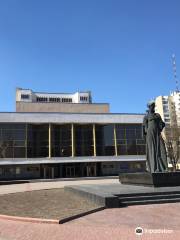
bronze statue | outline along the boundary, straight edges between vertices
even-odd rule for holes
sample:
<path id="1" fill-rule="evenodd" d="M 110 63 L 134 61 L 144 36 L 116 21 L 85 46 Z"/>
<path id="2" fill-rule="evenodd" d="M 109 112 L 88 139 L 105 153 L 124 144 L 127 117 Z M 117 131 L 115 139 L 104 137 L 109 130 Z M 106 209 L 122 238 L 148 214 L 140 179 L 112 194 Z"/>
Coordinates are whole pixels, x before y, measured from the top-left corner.
<path id="1" fill-rule="evenodd" d="M 152 101 L 148 103 L 148 112 L 144 118 L 143 125 L 143 132 L 146 139 L 146 148 L 147 166 L 147 170 L 152 173 L 157 172 L 163 172 L 167 171 L 167 157 L 165 145 L 164 141 L 161 135 L 162 130 L 165 126 L 165 124 L 162 120 L 160 114 L 156 113 L 155 112 L 155 103 L 156 102 Z"/>

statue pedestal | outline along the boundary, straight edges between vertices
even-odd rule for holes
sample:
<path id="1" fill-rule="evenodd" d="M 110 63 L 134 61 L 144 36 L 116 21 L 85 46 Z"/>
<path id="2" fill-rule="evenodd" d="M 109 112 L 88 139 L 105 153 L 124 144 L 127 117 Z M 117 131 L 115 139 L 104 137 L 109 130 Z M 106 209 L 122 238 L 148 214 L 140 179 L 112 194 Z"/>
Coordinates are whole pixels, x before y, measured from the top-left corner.
<path id="1" fill-rule="evenodd" d="M 141 173 L 120 173 L 119 176 L 119 180 L 121 184 L 136 185 L 150 186 L 157 187 L 179 186 L 180 186 L 180 172 L 167 172 L 155 173 L 143 172 Z"/>

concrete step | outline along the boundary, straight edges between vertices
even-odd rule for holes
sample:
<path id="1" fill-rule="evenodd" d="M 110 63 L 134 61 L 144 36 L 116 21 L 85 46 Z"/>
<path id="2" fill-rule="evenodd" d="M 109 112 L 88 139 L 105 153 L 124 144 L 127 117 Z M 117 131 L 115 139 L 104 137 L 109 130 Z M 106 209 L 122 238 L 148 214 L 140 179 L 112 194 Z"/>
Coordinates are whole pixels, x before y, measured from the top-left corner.
<path id="1" fill-rule="evenodd" d="M 118 198 L 120 202 L 124 202 L 125 201 L 129 202 L 134 201 L 145 200 L 164 199 L 169 199 L 180 198 L 180 193 L 176 194 L 172 194 L 166 193 L 167 194 L 162 194 L 158 195 L 160 194 L 152 195 L 147 195 L 143 194 L 145 195 L 131 196 L 125 197 L 123 196 Z"/>
<path id="2" fill-rule="evenodd" d="M 29 183 L 29 181 L 27 180 L 8 180 L 10 181 L 6 180 L 8 181 L 3 180 L 5 181 L 0 181 L 0 185 L 5 185 L 18 184 Z"/>
<path id="3" fill-rule="evenodd" d="M 123 194 L 125 193 L 119 194 L 115 194 L 115 196 L 119 197 L 119 198 L 123 196 L 123 197 L 127 197 L 140 196 L 152 196 L 159 195 L 163 195 L 170 194 L 168 195 L 180 194 L 180 191 L 157 191 L 158 192 L 152 191 L 154 192 L 143 192 L 131 193 Z"/>
<path id="4" fill-rule="evenodd" d="M 174 199 L 170 198 L 172 199 L 168 198 L 170 199 L 159 199 L 145 200 L 129 201 L 124 201 L 119 203 L 121 207 L 122 206 L 123 207 L 124 206 L 139 205 L 157 204 L 168 203 L 173 203 L 180 202 L 180 198 L 172 198 Z"/>

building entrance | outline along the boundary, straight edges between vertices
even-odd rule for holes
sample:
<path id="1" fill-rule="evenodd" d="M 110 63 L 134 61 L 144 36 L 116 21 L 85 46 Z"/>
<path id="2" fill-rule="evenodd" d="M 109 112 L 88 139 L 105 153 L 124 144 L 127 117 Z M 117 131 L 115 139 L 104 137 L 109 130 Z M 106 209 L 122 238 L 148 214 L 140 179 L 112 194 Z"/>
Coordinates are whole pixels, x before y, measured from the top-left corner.
<path id="1" fill-rule="evenodd" d="M 76 170 L 74 166 L 67 166 L 66 169 L 66 177 L 76 177 L 76 171 L 74 170 Z"/>
<path id="2" fill-rule="evenodd" d="M 96 165 L 95 163 L 91 163 L 84 166 L 84 174 L 82 175 L 89 177 L 93 177 L 97 176 Z"/>
<path id="3" fill-rule="evenodd" d="M 97 175 L 96 172 L 96 165 L 90 165 L 86 167 L 87 169 L 87 177 L 95 177 Z"/>
<path id="4" fill-rule="evenodd" d="M 78 163 L 74 164 L 68 164 L 63 166 L 62 171 L 62 177 L 70 178 L 79 177 L 94 177 L 98 175 L 98 171 L 97 164 L 95 163 Z"/>
<path id="5" fill-rule="evenodd" d="M 45 179 L 49 179 L 54 178 L 54 167 L 48 166 L 44 166 L 43 170 L 44 170 L 43 174 L 43 178 Z"/>

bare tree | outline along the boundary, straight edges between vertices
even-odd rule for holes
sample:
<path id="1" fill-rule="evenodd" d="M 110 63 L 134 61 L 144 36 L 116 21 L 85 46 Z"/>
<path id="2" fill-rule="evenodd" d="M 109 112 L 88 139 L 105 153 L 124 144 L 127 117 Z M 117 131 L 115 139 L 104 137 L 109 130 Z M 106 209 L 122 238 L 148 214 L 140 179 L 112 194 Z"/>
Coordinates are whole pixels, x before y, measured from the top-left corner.
<path id="1" fill-rule="evenodd" d="M 177 166 L 180 156 L 180 128 L 177 126 L 172 126 L 170 127 L 166 127 L 165 132 L 165 141 L 167 152 L 167 154 L 170 160 L 170 162 L 172 165 L 173 172 L 177 170 Z"/>

